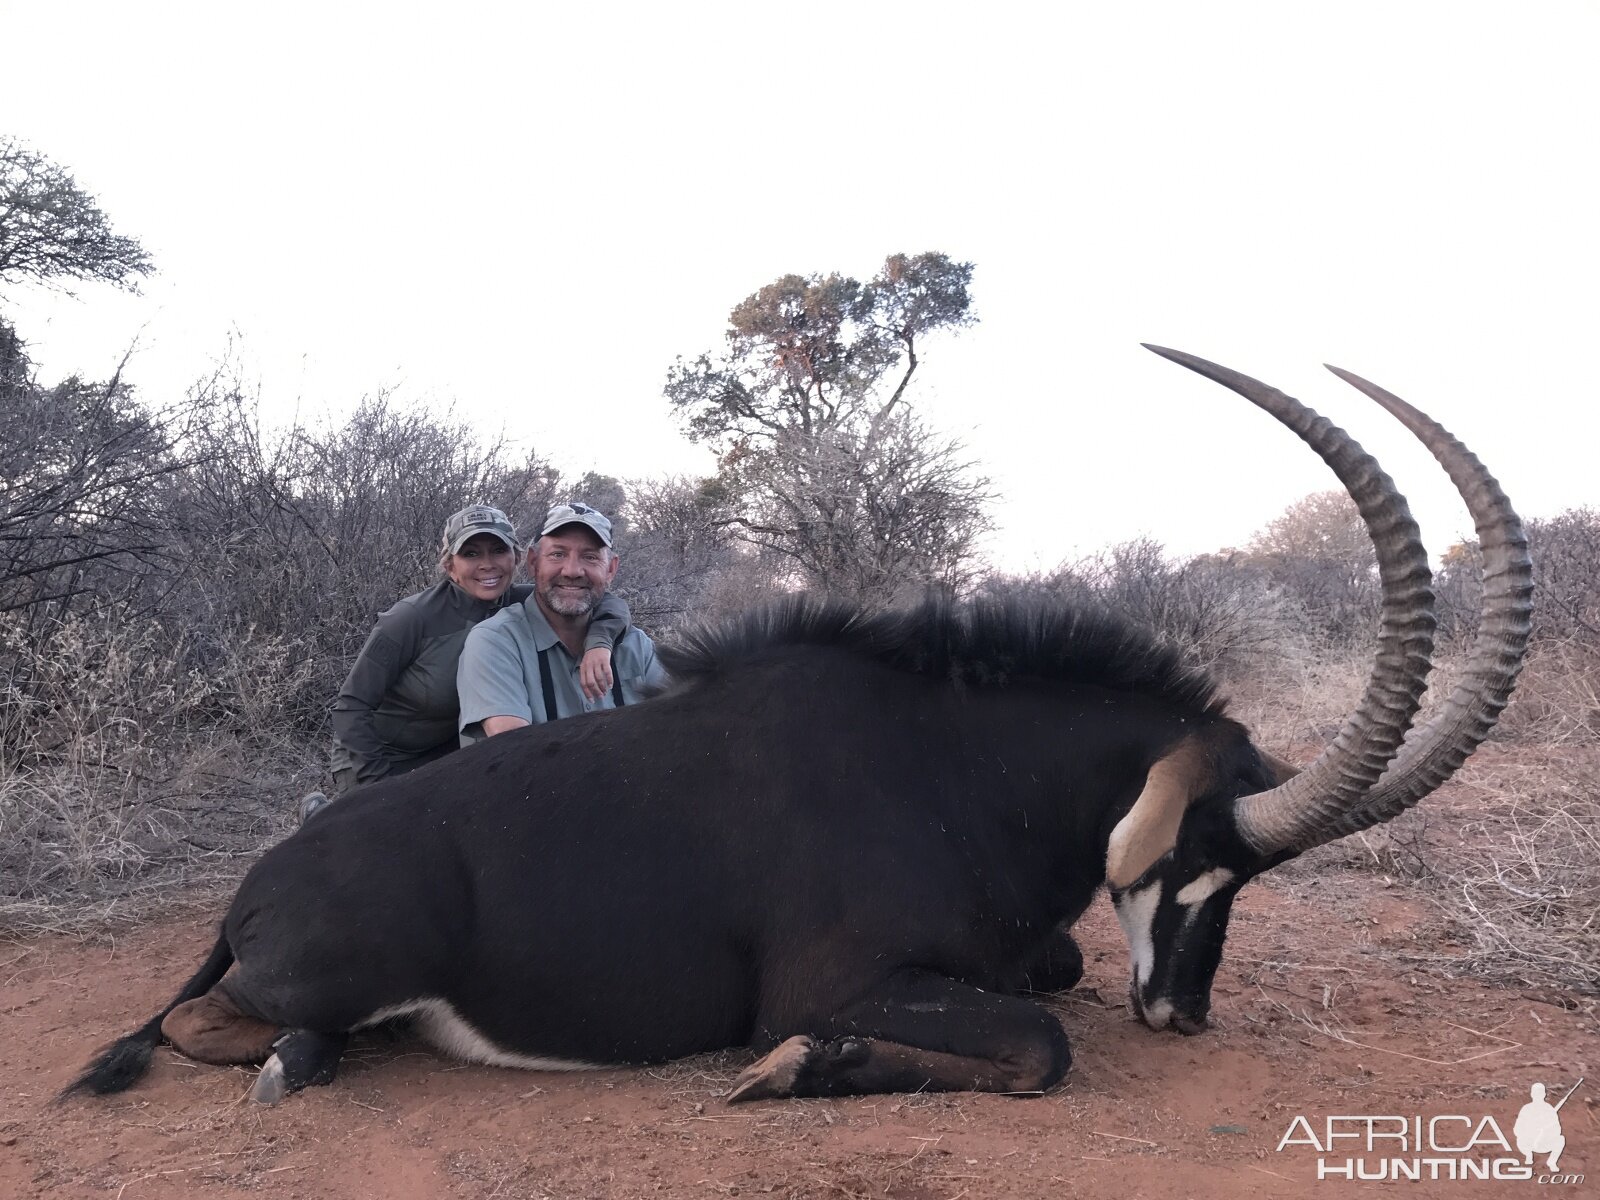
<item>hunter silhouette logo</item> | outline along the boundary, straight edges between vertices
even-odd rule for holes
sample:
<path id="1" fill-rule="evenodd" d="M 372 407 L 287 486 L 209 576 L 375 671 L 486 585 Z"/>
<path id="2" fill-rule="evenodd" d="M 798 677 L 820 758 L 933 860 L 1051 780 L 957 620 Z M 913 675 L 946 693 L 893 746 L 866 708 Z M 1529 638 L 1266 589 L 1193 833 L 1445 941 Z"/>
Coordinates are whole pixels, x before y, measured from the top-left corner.
<path id="1" fill-rule="evenodd" d="M 1371 1181 L 1440 1180 L 1519 1180 L 1542 1184 L 1582 1184 L 1583 1174 L 1555 1174 L 1566 1146 L 1559 1111 L 1585 1081 L 1580 1077 L 1554 1105 L 1547 1101 L 1545 1084 L 1536 1082 L 1529 1087 L 1529 1101 L 1520 1107 L 1509 1139 L 1494 1115 L 1329 1115 L 1316 1124 L 1304 1115 L 1295 1116 L 1276 1148 L 1280 1153 L 1299 1145 L 1316 1151 L 1316 1178 Z M 1542 1156 L 1542 1169 L 1534 1164 Z"/>
<path id="2" fill-rule="evenodd" d="M 1546 1165 L 1551 1173 L 1557 1170 L 1559 1158 L 1566 1145 L 1558 1112 L 1584 1080 L 1580 1079 L 1554 1107 L 1545 1100 L 1545 1086 L 1541 1083 L 1534 1083 L 1530 1089 L 1530 1101 L 1522 1107 L 1516 1120 L 1513 1131 L 1518 1151 L 1523 1154 L 1527 1163 L 1531 1165 L 1535 1154 L 1548 1154 Z"/>

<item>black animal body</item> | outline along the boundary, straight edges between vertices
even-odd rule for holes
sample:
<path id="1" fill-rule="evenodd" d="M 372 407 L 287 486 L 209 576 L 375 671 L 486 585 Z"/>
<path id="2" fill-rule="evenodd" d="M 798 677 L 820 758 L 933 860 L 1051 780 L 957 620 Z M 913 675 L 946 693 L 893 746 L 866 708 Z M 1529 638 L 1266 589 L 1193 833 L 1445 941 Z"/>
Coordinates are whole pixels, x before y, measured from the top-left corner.
<path id="1" fill-rule="evenodd" d="M 1108 883 L 1131 948 L 1133 1008 L 1153 1028 L 1203 1029 L 1233 895 L 1248 879 L 1312 845 L 1388 818 L 1423 795 L 1481 739 L 1515 677 L 1528 596 L 1514 513 L 1466 451 L 1426 432 L 1488 530 L 1484 665 L 1448 713 L 1418 731 L 1388 773 L 1423 687 L 1431 628 L 1425 559 L 1398 494 L 1344 434 L 1270 389 L 1202 363 L 1310 440 L 1347 480 L 1374 531 L 1385 581 L 1386 618 L 1370 692 L 1333 748 L 1303 774 L 1260 752 L 1224 710 L 1211 682 L 1153 639 L 1106 615 L 986 602 L 876 615 L 802 597 L 690 637 L 666 655 L 675 689 L 637 707 L 510 732 L 414 772 L 355 791 L 263 857 L 237 891 L 210 959 L 164 1012 L 102 1054 L 73 1087 L 106 1093 L 132 1084 L 161 1036 L 206 1062 L 267 1061 L 253 1093 L 264 1102 L 332 1077 L 349 1032 L 406 1014 L 439 1046 L 468 1059 L 535 1069 L 650 1062 L 741 1044 L 766 1053 L 736 1084 L 731 1100 L 937 1088 L 1039 1092 L 1059 1082 L 1071 1063 L 1067 1036 L 1055 1017 L 1019 992 L 1075 981 L 1075 950 L 1064 931 Z"/>

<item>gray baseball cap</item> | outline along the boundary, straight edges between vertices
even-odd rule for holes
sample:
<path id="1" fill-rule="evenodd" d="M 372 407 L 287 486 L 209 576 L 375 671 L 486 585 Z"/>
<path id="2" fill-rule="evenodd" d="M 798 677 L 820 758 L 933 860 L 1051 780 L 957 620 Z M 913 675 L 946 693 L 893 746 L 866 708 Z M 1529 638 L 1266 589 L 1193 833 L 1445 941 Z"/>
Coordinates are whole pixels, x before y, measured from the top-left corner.
<path id="1" fill-rule="evenodd" d="M 490 534 L 498 538 L 514 551 L 519 548 L 514 527 L 505 513 L 500 509 L 484 505 L 473 505 L 453 514 L 446 522 L 443 535 L 443 547 L 451 554 L 457 553 L 465 542 L 479 534 Z"/>
<path id="2" fill-rule="evenodd" d="M 541 530 L 540 537 L 545 536 L 565 526 L 576 524 L 583 525 L 595 533 L 606 547 L 612 547 L 612 525 L 610 520 L 602 513 L 588 505 L 580 503 L 569 503 L 556 506 L 551 509 Z"/>

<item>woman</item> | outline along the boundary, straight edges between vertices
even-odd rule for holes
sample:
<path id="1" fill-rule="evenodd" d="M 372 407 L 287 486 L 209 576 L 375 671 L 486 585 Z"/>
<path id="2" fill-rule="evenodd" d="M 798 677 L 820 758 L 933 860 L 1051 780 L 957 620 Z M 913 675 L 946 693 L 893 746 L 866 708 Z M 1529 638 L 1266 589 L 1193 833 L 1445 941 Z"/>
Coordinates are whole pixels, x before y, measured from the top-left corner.
<path id="1" fill-rule="evenodd" d="M 333 709 L 335 796 L 355 786 L 414 769 L 458 748 L 456 670 L 468 630 L 506 605 L 527 599 L 531 585 L 513 585 L 520 550 L 511 520 L 500 509 L 476 504 L 451 516 L 444 528 L 439 583 L 402 599 L 380 615 L 341 688 Z M 610 649 L 627 631 L 630 611 L 621 600 L 608 594 L 597 610 L 586 639 L 580 677 L 585 694 L 595 699 L 611 686 Z M 301 801 L 302 820 L 329 801 L 319 792 Z"/>

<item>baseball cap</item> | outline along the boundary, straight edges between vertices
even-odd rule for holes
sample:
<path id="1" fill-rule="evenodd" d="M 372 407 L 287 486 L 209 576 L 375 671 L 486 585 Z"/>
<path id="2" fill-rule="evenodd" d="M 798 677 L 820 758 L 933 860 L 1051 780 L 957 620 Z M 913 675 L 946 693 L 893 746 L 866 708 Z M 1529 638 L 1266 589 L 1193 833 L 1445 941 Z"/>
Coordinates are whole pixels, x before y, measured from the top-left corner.
<path id="1" fill-rule="evenodd" d="M 612 547 L 612 525 L 610 520 L 602 513 L 588 505 L 580 503 L 568 503 L 552 507 L 541 530 L 541 538 L 567 525 L 580 524 L 592 530 L 607 548 Z"/>
<path id="2" fill-rule="evenodd" d="M 484 505 L 473 505 L 453 514 L 446 522 L 443 535 L 443 545 L 450 554 L 457 553 L 466 541 L 479 534 L 493 534 L 514 551 L 519 548 L 515 530 L 506 514 L 500 509 Z"/>

